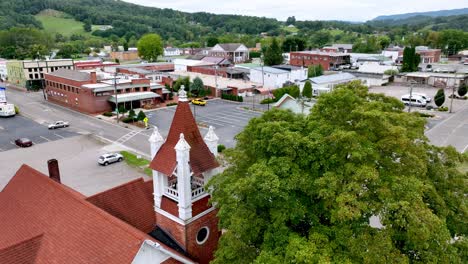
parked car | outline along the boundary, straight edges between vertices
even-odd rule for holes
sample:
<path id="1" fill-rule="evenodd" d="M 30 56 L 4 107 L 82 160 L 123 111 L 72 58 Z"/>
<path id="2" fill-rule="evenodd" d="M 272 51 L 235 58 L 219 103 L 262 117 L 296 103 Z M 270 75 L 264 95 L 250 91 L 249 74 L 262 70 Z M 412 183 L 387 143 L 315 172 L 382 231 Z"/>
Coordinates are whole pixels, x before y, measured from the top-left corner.
<path id="1" fill-rule="evenodd" d="M 106 166 L 112 163 L 119 162 L 123 160 L 123 156 L 121 154 L 117 153 L 108 153 L 101 155 L 98 159 L 98 164 Z"/>
<path id="2" fill-rule="evenodd" d="M 15 140 L 15 144 L 20 147 L 30 147 L 34 144 L 33 143 L 30 139 L 26 138 L 20 138 Z"/>
<path id="3" fill-rule="evenodd" d="M 431 102 L 431 98 L 425 94 L 423 93 L 412 93 L 413 96 L 416 96 L 414 95 L 422 97 L 425 101 L 426 99 L 426 102 L 429 102 L 427 103 Z"/>
<path id="4" fill-rule="evenodd" d="M 69 125 L 69 123 L 64 121 L 57 121 L 53 123 L 48 126 L 49 129 L 54 129 L 68 127 Z"/>
<path id="5" fill-rule="evenodd" d="M 406 105 L 417 106 L 421 107 L 425 107 L 427 103 L 425 99 L 423 97 L 416 95 L 412 95 L 410 101 L 410 96 L 408 93 L 407 95 L 403 95 L 401 98 L 401 101 Z"/>
<path id="6" fill-rule="evenodd" d="M 192 102 L 192 104 L 197 105 L 204 106 L 206 105 L 206 101 L 202 99 L 193 99 Z"/>

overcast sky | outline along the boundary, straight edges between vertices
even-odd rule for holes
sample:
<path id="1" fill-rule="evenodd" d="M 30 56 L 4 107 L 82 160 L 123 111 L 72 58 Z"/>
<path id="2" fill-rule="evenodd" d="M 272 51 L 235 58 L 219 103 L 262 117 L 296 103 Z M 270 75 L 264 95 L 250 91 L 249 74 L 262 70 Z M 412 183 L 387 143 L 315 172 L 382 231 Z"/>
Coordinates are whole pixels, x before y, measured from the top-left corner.
<path id="1" fill-rule="evenodd" d="M 415 12 L 419 12 L 449 9 L 464 8 L 468 7 L 468 0 L 319 0 L 291 0 L 287 1 L 271 0 L 178 0 L 123 0 L 125 1 L 147 6 L 152 6 L 162 8 L 170 8 L 182 11 L 191 12 L 198 12 L 200 11 L 219 14 L 234 14 L 260 16 L 276 18 L 283 21 L 290 16 L 294 16 L 299 20 L 334 20 L 357 21 L 366 21 L 381 15 L 385 15 Z"/>

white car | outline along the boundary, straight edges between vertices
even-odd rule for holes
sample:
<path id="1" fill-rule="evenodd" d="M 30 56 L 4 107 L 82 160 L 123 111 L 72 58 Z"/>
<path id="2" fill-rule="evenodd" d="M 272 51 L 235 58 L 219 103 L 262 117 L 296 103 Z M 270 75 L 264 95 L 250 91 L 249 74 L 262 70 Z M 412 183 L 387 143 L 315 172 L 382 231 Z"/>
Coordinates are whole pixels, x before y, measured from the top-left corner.
<path id="1" fill-rule="evenodd" d="M 53 123 L 48 126 L 49 129 L 54 129 L 68 127 L 69 125 L 69 123 L 64 121 L 57 121 Z"/>
<path id="2" fill-rule="evenodd" d="M 407 95 L 403 95 L 401 98 L 401 101 L 406 105 L 417 106 L 421 107 L 425 107 L 427 103 L 425 99 L 420 96 L 412 94 L 411 97 L 408 93 Z"/>
<path id="3" fill-rule="evenodd" d="M 101 155 L 98 159 L 98 164 L 106 166 L 112 163 L 119 162 L 123 160 L 123 156 L 121 154 L 117 153 L 108 153 Z"/>
<path id="4" fill-rule="evenodd" d="M 423 93 L 412 93 L 413 97 L 414 95 L 422 97 L 427 102 L 429 103 L 431 100 L 431 98 L 425 94 Z"/>

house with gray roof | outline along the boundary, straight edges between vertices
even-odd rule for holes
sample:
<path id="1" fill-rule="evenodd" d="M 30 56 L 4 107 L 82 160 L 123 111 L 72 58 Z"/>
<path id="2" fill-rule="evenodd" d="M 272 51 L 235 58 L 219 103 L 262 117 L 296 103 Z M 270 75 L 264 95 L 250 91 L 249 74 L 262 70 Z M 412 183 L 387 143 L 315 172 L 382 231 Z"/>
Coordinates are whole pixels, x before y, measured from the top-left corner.
<path id="1" fill-rule="evenodd" d="M 209 52 L 209 56 L 214 57 L 221 57 L 229 60 L 235 63 L 241 63 L 245 62 L 249 60 L 249 49 L 244 45 L 240 43 L 225 43 L 221 44 L 216 44 Z"/>

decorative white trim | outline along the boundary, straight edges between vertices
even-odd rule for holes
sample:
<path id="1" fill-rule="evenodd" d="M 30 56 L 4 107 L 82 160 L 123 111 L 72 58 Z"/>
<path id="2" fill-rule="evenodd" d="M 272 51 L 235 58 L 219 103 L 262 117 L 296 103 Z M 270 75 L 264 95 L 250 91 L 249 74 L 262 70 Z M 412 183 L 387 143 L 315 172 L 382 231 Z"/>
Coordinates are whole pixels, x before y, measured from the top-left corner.
<path id="1" fill-rule="evenodd" d="M 185 221 L 163 210 L 159 208 L 156 208 L 155 211 L 175 222 L 184 226 L 189 224 L 193 222 L 210 213 L 216 209 L 214 206 L 207 210 Z"/>

